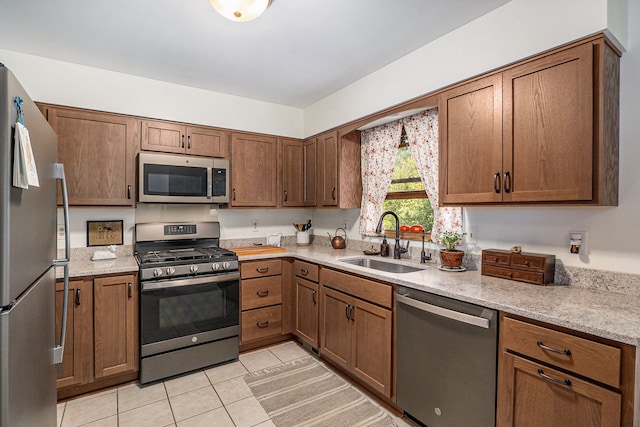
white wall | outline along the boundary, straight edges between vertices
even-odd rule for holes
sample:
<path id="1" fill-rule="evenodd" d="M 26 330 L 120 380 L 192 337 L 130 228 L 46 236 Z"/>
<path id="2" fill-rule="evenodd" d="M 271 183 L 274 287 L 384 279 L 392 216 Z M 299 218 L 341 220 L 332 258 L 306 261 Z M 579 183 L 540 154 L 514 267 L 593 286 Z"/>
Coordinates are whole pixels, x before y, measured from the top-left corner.
<path id="1" fill-rule="evenodd" d="M 477 243 L 465 248 L 475 254 L 486 248 L 508 248 L 516 244 L 522 245 L 525 251 L 555 254 L 565 265 L 640 274 L 640 174 L 636 173 L 640 150 L 637 138 L 640 133 L 640 85 L 637 78 L 640 74 L 640 2 L 620 0 L 576 0 L 552 1 L 514 0 L 502 7 L 412 53 L 311 106 L 305 110 L 305 134 L 312 134 L 383 109 L 452 83 L 582 37 L 608 28 L 628 51 L 621 58 L 620 182 L 619 207 L 479 207 L 464 209 L 465 226 L 476 230 Z M 586 252 L 580 255 L 569 254 L 569 230 L 587 231 Z M 340 224 L 344 215 L 342 211 L 323 211 L 321 224 Z"/>
<path id="2" fill-rule="evenodd" d="M 0 49 L 0 60 L 15 74 L 32 98 L 37 101 L 132 115 L 177 121 L 298 138 L 302 136 L 302 110 L 295 108 L 144 78 Z"/>
<path id="3" fill-rule="evenodd" d="M 306 135 L 313 135 L 333 127 L 387 108 L 454 83 L 505 65 L 607 28 L 609 15 L 614 26 L 613 31 L 624 31 L 619 19 L 615 19 L 613 13 L 608 14 L 608 0 L 513 0 L 503 6 L 436 40 L 306 108 L 304 115 L 304 131 Z M 612 9 L 621 4 L 627 0 L 610 0 Z"/>

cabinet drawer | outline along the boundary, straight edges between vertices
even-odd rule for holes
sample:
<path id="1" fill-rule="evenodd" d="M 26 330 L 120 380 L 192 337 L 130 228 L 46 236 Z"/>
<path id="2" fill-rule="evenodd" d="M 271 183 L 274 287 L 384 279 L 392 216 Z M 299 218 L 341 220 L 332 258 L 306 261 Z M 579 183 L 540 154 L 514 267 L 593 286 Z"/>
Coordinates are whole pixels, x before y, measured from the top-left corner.
<path id="1" fill-rule="evenodd" d="M 482 268 L 482 274 L 485 275 L 519 281 L 536 284 L 544 284 L 544 277 L 542 272 L 535 272 L 523 271 L 495 266 L 483 265 Z"/>
<path id="2" fill-rule="evenodd" d="M 515 267 L 532 270 L 536 270 L 543 271 L 545 267 L 545 258 L 536 257 L 517 254 L 513 254 L 511 262 L 513 267 Z"/>
<path id="3" fill-rule="evenodd" d="M 242 297 L 241 310 L 245 310 L 268 306 L 282 303 L 282 276 L 272 276 L 262 278 L 246 279 L 241 281 L 241 293 Z"/>
<path id="4" fill-rule="evenodd" d="M 502 253 L 485 251 L 483 254 L 483 264 L 487 264 L 503 266 L 511 266 L 511 255 L 508 253 Z"/>
<path id="5" fill-rule="evenodd" d="M 319 269 L 317 265 L 303 261 L 295 260 L 294 263 L 294 271 L 295 275 L 314 282 L 318 282 L 319 278 Z"/>
<path id="6" fill-rule="evenodd" d="M 281 260 L 276 259 L 274 260 L 266 260 L 243 262 L 241 263 L 240 270 L 241 279 L 277 275 L 281 274 L 282 269 L 281 266 Z"/>
<path id="7" fill-rule="evenodd" d="M 616 388 L 620 388 L 621 356 L 621 349 L 544 327 L 505 317 L 502 325 L 503 341 L 503 349 L 508 350 L 551 364 L 555 366 L 612 386 Z"/>
<path id="8" fill-rule="evenodd" d="M 282 306 L 276 306 L 264 308 L 242 312 L 241 340 L 244 342 L 280 335 L 282 334 Z"/>
<path id="9" fill-rule="evenodd" d="M 348 294 L 387 308 L 392 308 L 392 299 L 393 289 L 391 285 L 374 281 L 343 273 L 323 268 L 321 271 L 321 284 Z"/>

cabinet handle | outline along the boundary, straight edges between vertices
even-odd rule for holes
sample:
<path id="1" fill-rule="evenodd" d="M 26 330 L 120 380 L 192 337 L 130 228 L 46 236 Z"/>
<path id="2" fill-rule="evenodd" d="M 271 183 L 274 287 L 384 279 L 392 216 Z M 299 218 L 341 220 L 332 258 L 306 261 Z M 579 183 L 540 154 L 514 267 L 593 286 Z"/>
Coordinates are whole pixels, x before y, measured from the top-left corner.
<path id="1" fill-rule="evenodd" d="M 537 343 L 538 347 L 546 351 L 552 352 L 558 354 L 562 354 L 568 356 L 572 354 L 571 350 L 567 349 L 562 350 L 553 348 L 548 346 L 544 345 L 542 341 L 537 341 Z"/>
<path id="2" fill-rule="evenodd" d="M 568 387 L 572 385 L 571 381 L 568 379 L 562 380 L 554 378 L 544 373 L 543 369 L 538 369 L 537 371 L 540 377 L 541 377 L 546 380 L 559 385 L 566 386 Z"/>
<path id="3" fill-rule="evenodd" d="M 345 307 L 345 315 L 348 321 L 349 320 L 350 320 L 349 312 L 350 306 L 348 303 Z"/>
<path id="4" fill-rule="evenodd" d="M 190 135 L 188 136 L 187 137 L 187 148 L 190 149 L 191 149 L 190 139 Z"/>
<path id="5" fill-rule="evenodd" d="M 524 260 L 524 265 L 528 266 L 527 267 L 531 264 L 530 263 L 527 259 L 525 262 Z"/>
<path id="6" fill-rule="evenodd" d="M 503 181 L 504 191 L 506 193 L 510 193 L 511 191 L 511 179 L 510 172 L 506 171 L 504 175 L 504 183 Z"/>
<path id="7" fill-rule="evenodd" d="M 181 148 L 185 148 L 185 143 L 184 139 L 185 135 L 182 135 L 181 138 Z"/>
<path id="8" fill-rule="evenodd" d="M 301 271 L 301 274 L 305 276 L 309 274 L 309 270 L 303 268 L 299 271 Z"/>
<path id="9" fill-rule="evenodd" d="M 75 293 L 75 304 L 76 306 L 80 306 L 81 304 L 81 290 L 78 288 Z"/>
<path id="10" fill-rule="evenodd" d="M 336 200 L 336 187 L 333 187 L 332 190 L 331 194 L 332 200 Z"/>
<path id="11" fill-rule="evenodd" d="M 130 200 L 131 198 L 131 192 L 132 188 L 131 185 L 127 185 L 127 199 Z"/>
<path id="12" fill-rule="evenodd" d="M 500 193 L 500 172 L 496 172 L 494 176 L 494 189 L 495 193 Z"/>
<path id="13" fill-rule="evenodd" d="M 235 201 L 236 199 L 236 190 L 234 187 L 232 190 L 232 200 Z"/>
<path id="14" fill-rule="evenodd" d="M 269 295 L 269 290 L 265 290 L 263 291 L 257 291 L 256 294 L 260 297 L 265 297 Z"/>
<path id="15" fill-rule="evenodd" d="M 287 190 L 284 190 L 284 201 L 286 202 L 288 198 L 288 194 Z"/>
<path id="16" fill-rule="evenodd" d="M 351 321 L 355 321 L 354 312 L 355 314 L 355 308 L 354 306 L 350 306 L 350 309 L 349 318 Z"/>
<path id="17" fill-rule="evenodd" d="M 260 268 L 256 268 L 256 271 L 260 273 L 264 273 L 268 272 L 269 268 L 267 267 L 264 267 Z"/>
<path id="18" fill-rule="evenodd" d="M 131 299 L 132 297 L 132 283 L 128 283 L 128 299 Z"/>
<path id="19" fill-rule="evenodd" d="M 315 306 L 317 304 L 316 295 L 317 293 L 314 289 L 312 292 L 312 301 Z"/>
<path id="20" fill-rule="evenodd" d="M 265 328 L 268 327 L 269 323 L 268 319 L 267 321 L 262 322 L 258 322 L 256 323 L 257 327 L 261 328 Z"/>

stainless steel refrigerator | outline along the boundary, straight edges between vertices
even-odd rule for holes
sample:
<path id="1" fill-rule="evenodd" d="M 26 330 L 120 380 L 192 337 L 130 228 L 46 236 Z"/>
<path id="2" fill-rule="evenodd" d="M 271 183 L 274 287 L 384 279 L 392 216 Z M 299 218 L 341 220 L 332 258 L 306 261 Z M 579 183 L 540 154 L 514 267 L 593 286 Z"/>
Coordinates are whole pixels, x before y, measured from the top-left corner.
<path id="1" fill-rule="evenodd" d="M 65 280 L 68 284 L 68 255 L 69 247 L 67 243 L 65 260 L 56 260 L 57 244 L 57 179 L 62 179 L 62 168 L 57 163 L 57 136 L 18 81 L 8 69 L 0 63 L 0 426 L 56 426 L 56 362 L 61 361 L 62 348 L 55 345 L 62 337 L 55 337 L 55 267 L 60 266 L 65 270 Z M 21 99 L 24 122 L 29 134 L 40 187 L 32 186 L 25 189 L 13 187 L 14 146 L 16 142 L 14 131 L 18 111 L 14 103 L 18 95 Z M 65 223 L 68 231 L 68 209 L 65 209 Z"/>

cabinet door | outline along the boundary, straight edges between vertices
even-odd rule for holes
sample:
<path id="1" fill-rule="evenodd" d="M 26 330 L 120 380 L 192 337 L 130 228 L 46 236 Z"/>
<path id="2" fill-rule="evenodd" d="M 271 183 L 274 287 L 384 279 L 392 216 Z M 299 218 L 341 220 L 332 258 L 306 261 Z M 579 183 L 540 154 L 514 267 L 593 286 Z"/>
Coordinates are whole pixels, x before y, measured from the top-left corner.
<path id="1" fill-rule="evenodd" d="M 321 332 L 321 344 L 320 351 L 321 355 L 332 361 L 344 370 L 349 370 L 351 357 L 352 345 L 351 347 L 352 323 L 350 316 L 350 309 L 353 305 L 353 298 L 346 295 L 323 286 L 321 292 L 322 305 Z"/>
<path id="2" fill-rule="evenodd" d="M 231 206 L 238 207 L 276 207 L 277 203 L 277 138 L 258 135 L 238 134 L 232 134 L 231 155 L 231 184 L 232 188 L 231 201 Z"/>
<path id="3" fill-rule="evenodd" d="M 497 427 L 543 427 L 561 425 L 565 427 L 620 427 L 621 398 L 619 394 L 599 386 L 525 359 L 507 353 L 503 358 L 504 366 L 500 368 L 505 377 L 499 382 Z"/>
<path id="4" fill-rule="evenodd" d="M 303 206 L 316 206 L 317 181 L 316 177 L 317 165 L 317 147 L 316 138 L 311 139 L 306 141 L 305 140 L 303 145 L 304 185 Z"/>
<path id="5" fill-rule="evenodd" d="M 587 201 L 592 199 L 594 138 L 593 133 L 593 60 L 592 45 L 588 43 L 507 70 L 504 75 L 504 173 L 511 173 L 511 181 L 507 180 L 506 185 L 511 187 L 504 195 L 503 200 L 516 202 L 529 201 Z"/>
<path id="6" fill-rule="evenodd" d="M 290 139 L 282 139 L 282 206 L 287 207 L 300 207 L 304 205 L 305 187 L 305 147 L 302 141 Z"/>
<path id="7" fill-rule="evenodd" d="M 142 137 L 141 146 L 142 150 L 166 152 L 171 153 L 185 153 L 186 147 L 185 136 L 186 130 L 184 126 L 176 123 L 157 121 L 144 120 L 142 123 Z"/>
<path id="8" fill-rule="evenodd" d="M 318 297 L 319 284 L 297 277 L 295 279 L 295 302 L 296 306 L 295 317 L 295 335 L 309 344 L 314 348 L 318 348 L 318 328 L 319 312 L 318 307 L 319 295 Z"/>
<path id="9" fill-rule="evenodd" d="M 360 300 L 356 298 L 353 316 L 353 330 L 351 372 L 365 383 L 387 396 L 391 396 L 391 387 L 392 315 L 391 311 Z"/>
<path id="10" fill-rule="evenodd" d="M 134 275 L 122 275 L 100 278 L 95 278 L 94 283 L 94 360 L 95 365 L 94 374 L 95 378 L 99 379 L 107 376 L 138 370 L 138 343 L 137 338 L 138 326 L 138 297 L 137 282 Z"/>
<path id="11" fill-rule="evenodd" d="M 319 204 L 322 206 L 338 206 L 338 157 L 339 149 L 337 132 L 333 131 L 321 136 L 317 138 L 318 160 L 318 191 L 320 199 Z"/>
<path id="12" fill-rule="evenodd" d="M 442 94 L 440 100 L 439 112 L 440 158 L 439 181 L 441 204 L 494 202 L 502 200 L 503 185 L 502 158 L 502 75 L 494 75 L 457 87 Z"/>
<path id="13" fill-rule="evenodd" d="M 205 127 L 187 126 L 186 131 L 187 138 L 186 145 L 186 152 L 187 154 L 211 157 L 219 157 L 223 158 L 227 156 L 227 151 L 228 142 L 226 133 L 220 130 Z"/>
<path id="14" fill-rule="evenodd" d="M 57 389 L 85 383 L 92 381 L 92 352 L 93 330 L 92 318 L 93 314 L 92 301 L 92 283 L 81 280 L 70 280 L 68 294 L 67 329 L 62 363 L 57 365 Z M 60 344 L 59 340 L 60 336 L 64 293 L 64 282 L 56 282 L 56 345 Z"/>
<path id="15" fill-rule="evenodd" d="M 64 164 L 70 205 L 104 205 L 133 206 L 135 202 L 135 183 L 134 174 L 135 156 L 140 137 L 140 121 L 128 117 L 111 114 L 90 112 L 81 110 L 50 107 L 48 111 L 49 122 L 58 136 L 58 160 Z"/>

